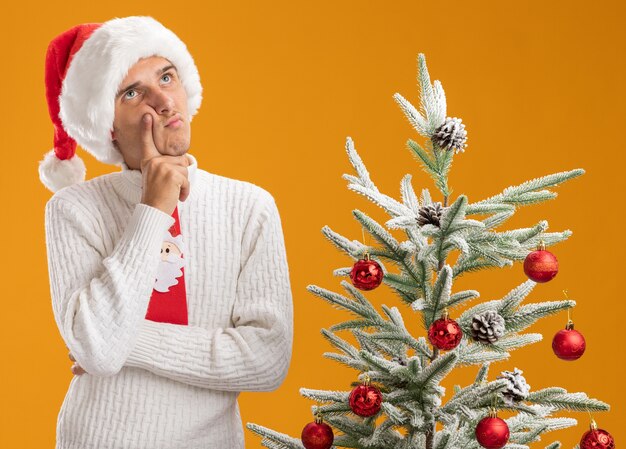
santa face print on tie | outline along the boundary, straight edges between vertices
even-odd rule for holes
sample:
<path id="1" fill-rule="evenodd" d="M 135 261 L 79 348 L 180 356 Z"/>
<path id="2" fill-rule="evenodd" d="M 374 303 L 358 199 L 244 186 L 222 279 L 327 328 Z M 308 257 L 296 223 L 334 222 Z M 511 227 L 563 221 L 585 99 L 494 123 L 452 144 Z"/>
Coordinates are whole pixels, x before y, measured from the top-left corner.
<path id="1" fill-rule="evenodd" d="M 168 231 L 166 231 L 161 249 L 160 257 L 160 261 L 157 272 L 154 289 L 160 292 L 168 292 L 170 287 L 178 284 L 179 280 L 183 274 L 182 269 L 185 265 L 185 259 L 183 258 L 184 244 L 182 240 L 182 233 L 175 237 Z"/>
<path id="2" fill-rule="evenodd" d="M 160 252 L 158 256 L 158 265 L 153 289 L 145 318 L 153 321 L 184 325 L 188 325 L 188 315 L 185 280 L 186 263 L 187 253 L 180 227 L 177 207 L 172 214 L 175 222 L 164 234 Z"/>

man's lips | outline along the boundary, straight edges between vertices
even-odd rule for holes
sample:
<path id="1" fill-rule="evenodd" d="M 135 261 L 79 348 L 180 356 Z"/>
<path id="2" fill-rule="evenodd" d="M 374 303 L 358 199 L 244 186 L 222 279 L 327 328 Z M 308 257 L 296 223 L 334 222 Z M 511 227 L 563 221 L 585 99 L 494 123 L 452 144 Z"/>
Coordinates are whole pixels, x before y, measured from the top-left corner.
<path id="1" fill-rule="evenodd" d="M 169 127 L 176 128 L 182 125 L 182 121 L 179 115 L 176 116 L 172 117 L 167 123 L 165 126 L 165 127 Z"/>

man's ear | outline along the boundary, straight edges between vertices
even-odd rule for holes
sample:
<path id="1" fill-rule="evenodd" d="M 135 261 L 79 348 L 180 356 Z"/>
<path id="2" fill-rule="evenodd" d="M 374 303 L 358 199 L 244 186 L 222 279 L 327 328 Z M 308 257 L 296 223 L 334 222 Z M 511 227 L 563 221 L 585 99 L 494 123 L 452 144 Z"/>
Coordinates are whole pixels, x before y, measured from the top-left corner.
<path id="1" fill-rule="evenodd" d="M 113 129 L 111 132 L 111 142 L 114 148 L 116 148 L 120 152 L 117 140 L 115 140 L 115 137 Z"/>
<path id="2" fill-rule="evenodd" d="M 119 152 L 119 148 L 118 143 L 115 138 L 115 135 L 114 130 L 111 130 L 111 142 L 115 149 L 116 148 Z"/>

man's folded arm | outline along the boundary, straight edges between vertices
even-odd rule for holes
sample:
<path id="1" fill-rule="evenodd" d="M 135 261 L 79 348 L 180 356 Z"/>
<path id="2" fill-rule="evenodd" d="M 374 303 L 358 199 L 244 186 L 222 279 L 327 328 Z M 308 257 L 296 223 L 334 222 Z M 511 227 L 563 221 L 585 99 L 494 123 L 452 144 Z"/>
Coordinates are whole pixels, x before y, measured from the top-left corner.
<path id="1" fill-rule="evenodd" d="M 293 305 L 284 240 L 279 214 L 274 200 L 269 193 L 263 191 L 257 213 L 253 214 L 244 236 L 242 249 L 242 267 L 238 278 L 232 318 L 234 327 L 206 329 L 198 326 L 183 326 L 144 320 L 140 326 L 136 345 L 125 364 L 142 368 L 164 377 L 199 387 L 227 391 L 270 391 L 276 389 L 283 381 L 287 373 L 291 358 L 293 331 Z"/>
<path id="2" fill-rule="evenodd" d="M 123 233 L 110 254 L 104 258 L 104 249 L 97 223 L 81 206 L 73 201 L 55 195 L 46 203 L 45 214 L 46 242 L 53 311 L 56 322 L 63 339 L 79 365 L 92 375 L 105 376 L 116 374 L 121 368 L 136 340 L 141 322 L 145 317 L 156 274 L 163 234 L 174 223 L 174 218 L 155 208 L 139 203 L 135 208 Z"/>

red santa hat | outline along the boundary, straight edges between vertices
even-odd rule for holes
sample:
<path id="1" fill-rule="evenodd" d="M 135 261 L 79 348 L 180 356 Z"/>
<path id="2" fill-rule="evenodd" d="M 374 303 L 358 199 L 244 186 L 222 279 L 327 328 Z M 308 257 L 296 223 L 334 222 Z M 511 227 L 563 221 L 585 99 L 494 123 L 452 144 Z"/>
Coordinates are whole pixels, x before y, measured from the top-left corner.
<path id="1" fill-rule="evenodd" d="M 165 58 L 175 65 L 182 84 L 186 90 L 190 122 L 200 106 L 202 98 L 202 88 L 197 68 L 185 44 L 171 31 L 150 16 L 133 16 L 122 18 L 116 18 L 103 23 L 89 23 L 78 25 L 64 32 L 52 40 L 48 47 L 45 65 L 46 95 L 50 116 L 54 126 L 54 148 L 47 153 L 39 164 L 39 175 L 42 182 L 47 188 L 54 192 L 85 179 L 86 169 L 84 162 L 75 154 L 77 144 L 101 162 L 118 165 L 124 161 L 122 155 L 113 145 L 111 134 L 115 111 L 115 94 L 132 66 L 141 58 L 157 55 Z"/>

